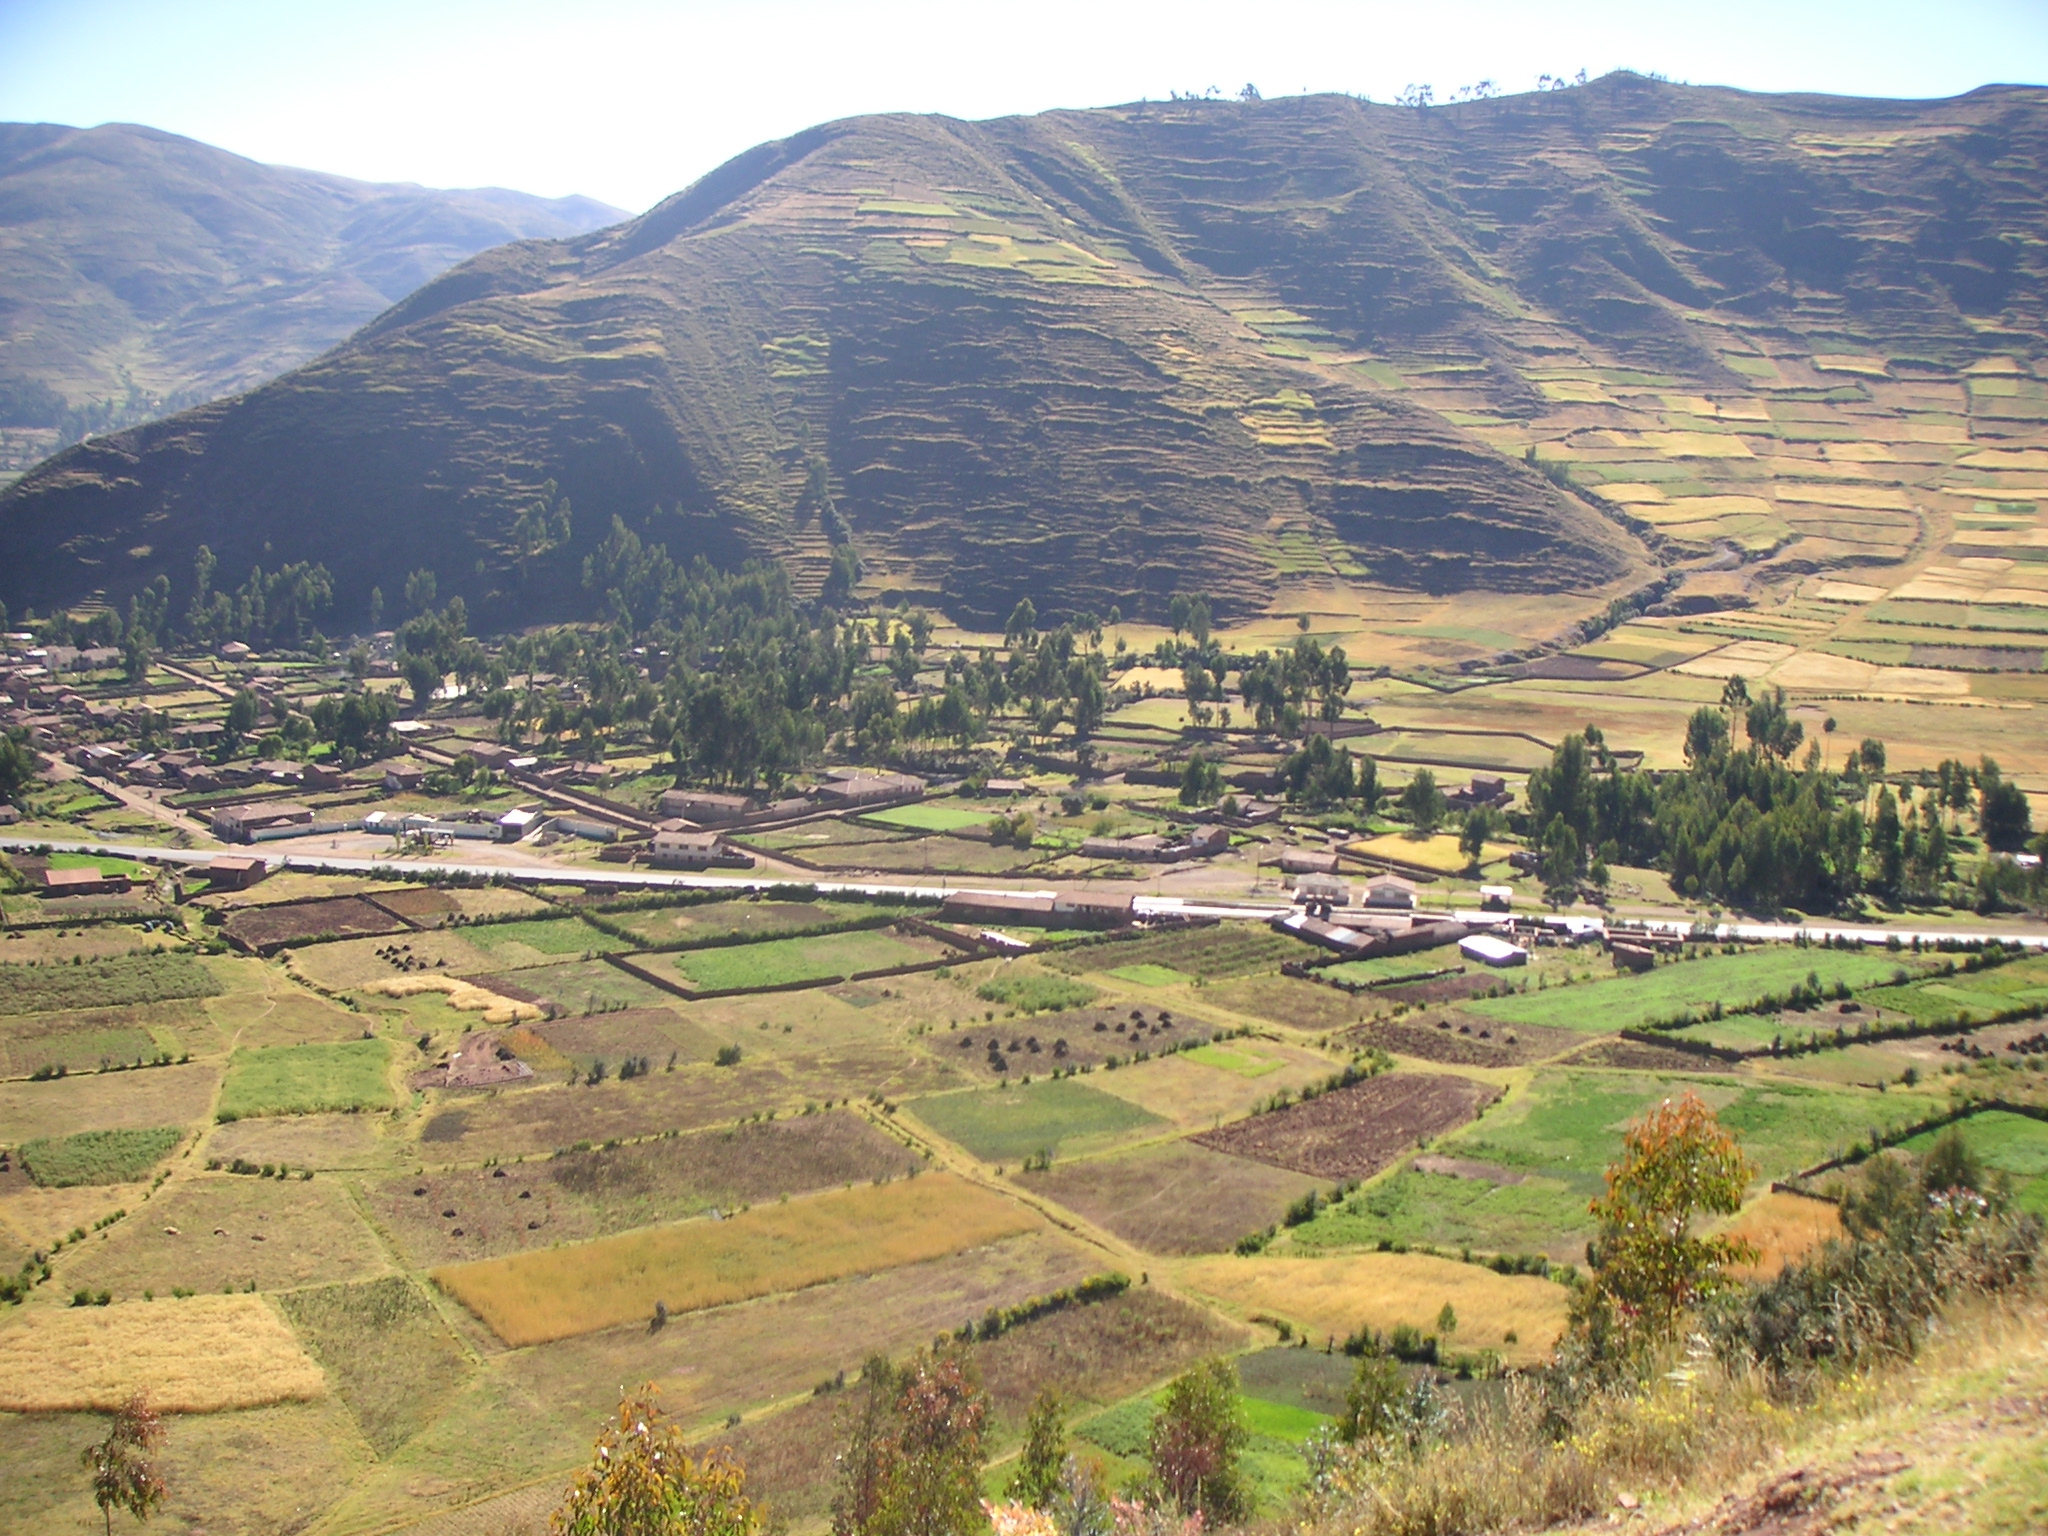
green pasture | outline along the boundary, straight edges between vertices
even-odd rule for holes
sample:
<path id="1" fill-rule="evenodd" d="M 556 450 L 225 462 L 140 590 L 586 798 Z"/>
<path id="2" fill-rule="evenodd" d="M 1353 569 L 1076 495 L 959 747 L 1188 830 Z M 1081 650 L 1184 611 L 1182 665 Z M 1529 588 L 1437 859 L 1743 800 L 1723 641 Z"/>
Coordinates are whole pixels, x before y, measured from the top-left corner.
<path id="1" fill-rule="evenodd" d="M 2010 1009 L 2048 1002 L 2048 956 L 2037 956 L 1973 973 L 1959 970 L 1951 975 L 1930 977 L 1903 985 L 1887 986 L 1862 994 L 1862 1001 L 1886 1010 L 1907 1014 L 1920 1024 L 1941 1024 L 1954 1019 L 1981 1020 Z"/>
<path id="2" fill-rule="evenodd" d="M 933 956 L 884 929 L 873 929 L 803 938 L 776 939 L 683 952 L 674 963 L 689 984 L 705 991 L 822 980 L 924 961 Z"/>
<path id="3" fill-rule="evenodd" d="M 1011 1088 L 976 1090 L 931 1096 L 914 1101 L 910 1107 L 928 1126 L 987 1162 L 1019 1161 L 1035 1152 L 1070 1153 L 1098 1148 L 1163 1122 L 1141 1108 L 1068 1078 Z"/>
<path id="4" fill-rule="evenodd" d="M 361 1040 L 332 1043 L 286 1045 L 236 1051 L 232 1056 L 215 1115 L 222 1122 L 238 1119 L 387 1107 L 396 1101 L 388 1077 L 390 1050 L 383 1040 Z"/>
<path id="5" fill-rule="evenodd" d="M 1823 1085 L 1748 1082 L 1734 1078 L 1575 1071 L 1540 1071 L 1526 1088 L 1428 1149 L 1493 1169 L 1477 1178 L 1419 1172 L 1407 1164 L 1294 1231 L 1294 1244 L 1309 1251 L 1370 1245 L 1384 1240 L 1501 1252 L 1545 1251 L 1568 1259 L 1592 1232 L 1587 1205 L 1603 1188 L 1603 1172 L 1618 1152 L 1625 1127 L 1662 1100 L 1691 1090 L 1713 1107 L 1756 1165 L 1758 1179 L 1782 1178 L 1822 1161 L 1877 1129 L 1908 1123 L 1928 1113 L 1931 1101 L 1922 1095 Z"/>
<path id="6" fill-rule="evenodd" d="M 141 1179 L 175 1148 L 183 1133 L 178 1127 L 90 1131 L 57 1138 L 44 1138 L 26 1142 L 20 1149 L 20 1157 L 32 1181 L 46 1188 L 123 1183 Z"/>
<path id="7" fill-rule="evenodd" d="M 1248 1078 L 1260 1077 L 1277 1070 L 1286 1063 L 1277 1058 L 1266 1058 L 1235 1050 L 1226 1045 L 1210 1043 L 1182 1052 L 1188 1059 Z"/>
<path id="8" fill-rule="evenodd" d="M 868 823 L 897 829 L 937 833 L 951 832 L 973 827 L 985 827 L 993 818 L 994 810 L 975 810 L 960 806 L 934 803 L 918 803 L 865 814 L 859 819 Z"/>
<path id="9" fill-rule="evenodd" d="M 467 941 L 494 955 L 529 951 L 548 956 L 565 956 L 619 951 L 631 947 L 623 941 L 573 917 L 481 924 L 463 927 L 462 934 Z"/>
<path id="10" fill-rule="evenodd" d="M 1038 971 L 1006 967 L 976 990 L 980 998 L 1024 1013 L 1051 1012 L 1084 1006 L 1096 999 L 1099 991 L 1091 985 Z"/>
<path id="11" fill-rule="evenodd" d="M 1192 983 L 1194 978 L 1171 967 L 1148 963 L 1141 963 L 1116 967 L 1105 974 L 1127 982 L 1148 987 L 1156 987 Z"/>
<path id="12" fill-rule="evenodd" d="M 0 965 L 0 1015 L 9 1016 L 131 1006 L 168 1000 L 214 996 L 224 988 L 203 962 L 189 955 L 152 952 L 78 964 L 49 963 Z"/>
<path id="13" fill-rule="evenodd" d="M 1839 982 L 1855 988 L 1891 980 L 1901 967 L 1897 957 L 1783 945 L 1730 955 L 1716 954 L 1699 959 L 1667 962 L 1646 973 L 1619 975 L 1593 982 L 1536 990 L 1465 1004 L 1467 1012 L 1512 1024 L 1543 1025 L 1597 1033 L 1656 1025 L 1689 1010 L 1697 1013 L 1718 1004 L 1735 1010 L 1767 994 L 1786 994 L 1815 975 L 1825 989 Z"/>

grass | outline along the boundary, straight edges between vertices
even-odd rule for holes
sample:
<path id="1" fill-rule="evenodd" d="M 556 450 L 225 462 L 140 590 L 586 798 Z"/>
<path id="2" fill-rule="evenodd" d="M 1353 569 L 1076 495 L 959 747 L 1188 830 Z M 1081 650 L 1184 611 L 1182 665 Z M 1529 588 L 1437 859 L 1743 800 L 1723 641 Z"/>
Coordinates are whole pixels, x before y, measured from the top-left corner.
<path id="1" fill-rule="evenodd" d="M 1468 1003 L 1464 1011 L 1511 1024 L 1534 1024 L 1596 1032 L 1645 1027 L 1669 1020 L 1688 1010 L 1699 1011 L 1719 1003 L 1725 1008 L 1737 1008 L 1769 993 L 1783 995 L 1815 973 L 1825 988 L 1842 982 L 1853 988 L 1890 980 L 1899 968 L 1896 958 L 1852 952 L 1779 946 L 1771 948 L 1663 964 L 1648 972 Z"/>
<path id="2" fill-rule="evenodd" d="M 892 828 L 938 833 L 950 832 L 972 827 L 985 827 L 993 817 L 993 811 L 977 811 L 955 806 L 936 804 L 915 804 L 866 814 L 861 817 L 862 821 Z"/>
<path id="3" fill-rule="evenodd" d="M 1040 1151 L 1069 1152 L 1105 1145 L 1163 1122 L 1141 1108 L 1068 1078 L 1020 1087 L 938 1095 L 913 1101 L 910 1108 L 924 1123 L 986 1162 L 1015 1162 Z"/>
<path id="4" fill-rule="evenodd" d="M 980 998 L 1027 1014 L 1060 1011 L 1087 1005 L 1100 996 L 1097 989 L 1085 983 L 1040 972 L 1006 967 L 976 990 Z"/>
<path id="5" fill-rule="evenodd" d="M 0 1017 L 94 1008 L 127 1007 L 174 999 L 209 997 L 224 991 L 219 981 L 200 960 L 190 955 L 150 953 L 68 965 L 0 965 Z"/>
<path id="6" fill-rule="evenodd" d="M 1265 1057 L 1232 1049 L 1227 1046 L 1210 1043 L 1183 1053 L 1188 1059 L 1248 1078 L 1261 1077 L 1278 1070 L 1284 1064 L 1279 1058 Z"/>
<path id="7" fill-rule="evenodd" d="M 176 1126 L 144 1129 L 82 1132 L 56 1139 L 42 1138 L 24 1144 L 19 1151 L 23 1163 L 34 1183 L 44 1187 L 118 1184 L 141 1179 L 177 1145 L 184 1132 Z"/>
<path id="8" fill-rule="evenodd" d="M 1535 1364 L 1545 1359 L 1565 1326 L 1568 1294 L 1563 1286 L 1530 1276 L 1502 1276 L 1480 1266 L 1417 1254 L 1371 1253 L 1325 1258 L 1219 1256 L 1192 1261 L 1182 1273 L 1186 1286 L 1237 1309 L 1283 1317 L 1316 1338 L 1341 1340 L 1364 1324 L 1384 1332 L 1401 1323 L 1434 1334 L 1440 1309 L 1450 1303 L 1458 1317 L 1458 1330 L 1448 1342 L 1453 1349 L 1498 1349 L 1509 1364 Z"/>
<path id="9" fill-rule="evenodd" d="M 1186 973 L 1166 966 L 1150 963 L 1141 963 L 1121 966 L 1107 972 L 1109 976 L 1146 987 L 1157 987 L 1191 983 L 1195 979 Z"/>
<path id="10" fill-rule="evenodd" d="M 310 1351 L 325 1368 L 330 1384 L 351 1410 L 364 1437 L 379 1456 L 387 1456 L 424 1428 L 469 1373 L 468 1357 L 419 1288 L 408 1277 L 392 1276 L 376 1280 L 290 1291 L 278 1303 Z"/>
<path id="11" fill-rule="evenodd" d="M 89 1129 L 143 1129 L 190 1122 L 205 1115 L 221 1071 L 217 1062 L 196 1062 L 188 1065 L 153 1068 L 135 1072 L 81 1074 L 42 1083 L 19 1080 L 0 1083 L 0 1124 L 11 1138 L 59 1137 Z"/>
<path id="12" fill-rule="evenodd" d="M 41 1413 L 114 1409 L 136 1390 L 146 1390 L 160 1412 L 208 1413 L 318 1397 L 326 1390 L 323 1377 L 268 1301 L 257 1296 L 202 1297 L 125 1304 L 104 1308 L 30 1309 L 0 1330 L 0 1410 Z"/>
<path id="13" fill-rule="evenodd" d="M 660 1300 L 672 1313 L 689 1312 L 932 1259 L 1029 1230 L 1037 1219 L 1002 1196 L 941 1173 L 751 1209 L 722 1222 L 694 1222 L 437 1270 L 433 1277 L 509 1345 L 519 1347 L 647 1320 Z"/>
<path id="14" fill-rule="evenodd" d="M 1959 1123 L 1964 1142 L 1990 1170 L 2012 1179 L 2015 1202 L 2021 1209 L 2048 1216 L 2048 1123 L 1999 1109 L 1977 1113 Z M 1926 1132 L 1903 1144 L 1914 1153 L 1925 1154 L 1942 1132 Z"/>
<path id="15" fill-rule="evenodd" d="M 222 1122 L 250 1117 L 386 1107 L 396 1101 L 388 1078 L 390 1051 L 384 1040 L 365 1040 L 334 1043 L 279 1046 L 234 1052 L 215 1115 Z"/>
<path id="16" fill-rule="evenodd" d="M 845 978 L 855 973 L 920 962 L 934 957 L 932 953 L 884 930 L 861 930 L 809 938 L 768 939 L 761 942 L 685 952 L 674 963 L 689 984 L 704 991 Z"/>
<path id="17" fill-rule="evenodd" d="M 482 924 L 463 928 L 463 937 L 489 954 L 498 964 L 519 963 L 532 956 L 536 964 L 567 956 L 618 951 L 629 947 L 625 942 L 574 917 Z"/>
<path id="18" fill-rule="evenodd" d="M 1877 1007 L 1908 1014 L 1919 1024 L 1942 1024 L 1954 1019 L 1982 1019 L 2009 1008 L 2048 1001 L 2048 957 L 2032 957 L 1977 973 L 1962 972 L 1920 980 L 1903 985 L 1876 988 L 1863 995 L 1863 1000 Z"/>

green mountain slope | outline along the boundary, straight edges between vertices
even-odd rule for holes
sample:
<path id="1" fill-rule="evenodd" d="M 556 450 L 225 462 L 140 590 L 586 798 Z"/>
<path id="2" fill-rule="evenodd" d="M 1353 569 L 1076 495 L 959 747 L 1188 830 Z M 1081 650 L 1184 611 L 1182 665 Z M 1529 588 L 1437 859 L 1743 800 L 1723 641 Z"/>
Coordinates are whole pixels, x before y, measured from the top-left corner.
<path id="1" fill-rule="evenodd" d="M 1678 393 L 1745 391 L 1764 345 L 1951 370 L 1993 353 L 2032 355 L 2044 335 L 2043 92 L 2003 87 L 1936 104 L 1749 96 L 1618 76 L 1575 90 L 1416 112 L 1324 96 L 1262 103 L 1178 102 L 977 123 L 897 115 L 839 122 L 748 152 L 634 222 L 575 239 L 490 250 L 411 295 L 334 352 L 252 393 L 71 450 L 0 498 L 0 597 L 41 607 L 124 592 L 163 569 L 182 587 L 199 542 L 223 554 L 224 571 L 318 558 L 336 574 L 337 625 L 360 622 L 371 590 L 426 565 L 488 625 L 588 608 L 578 574 L 615 516 L 677 554 L 778 556 L 812 589 L 848 531 L 876 591 L 930 594 L 963 619 L 996 620 L 1026 593 L 1045 611 L 1157 612 L 1173 590 L 1209 590 L 1225 613 L 1258 609 L 1289 581 L 1343 581 L 1434 592 L 1609 593 L 1641 583 L 1654 562 L 1595 499 L 1556 486 L 1493 429 L 1550 410 L 1563 362 Z M 571 539 L 545 551 L 514 524 L 549 479 L 574 503 Z M 803 486 L 822 462 L 837 512 L 821 516 Z"/>
<path id="2" fill-rule="evenodd" d="M 50 124 L 0 124 L 0 426 L 31 429 L 96 428 L 250 387 L 321 353 L 398 299 L 468 256 L 510 240 L 573 235 L 622 219 L 623 212 L 586 198 L 546 199 L 498 189 L 454 191 L 369 183 L 259 163 L 174 135 L 122 123 L 81 130 Z"/>

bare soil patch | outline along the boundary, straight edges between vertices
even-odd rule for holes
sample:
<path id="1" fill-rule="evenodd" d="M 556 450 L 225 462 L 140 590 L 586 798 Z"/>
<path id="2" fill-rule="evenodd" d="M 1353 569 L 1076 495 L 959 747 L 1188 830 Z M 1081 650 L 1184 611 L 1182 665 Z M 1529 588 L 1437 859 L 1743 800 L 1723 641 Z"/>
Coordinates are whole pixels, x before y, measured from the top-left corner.
<path id="1" fill-rule="evenodd" d="M 1496 1088 L 1466 1078 L 1442 1074 L 1394 1073 L 1322 1095 L 1307 1103 L 1255 1117 L 1194 1137 L 1201 1145 L 1323 1178 L 1364 1178 L 1380 1171 L 1408 1147 L 1466 1123 L 1497 1096 Z"/>
<path id="2" fill-rule="evenodd" d="M 600 1059 L 615 1067 L 626 1057 L 645 1056 L 656 1070 L 663 1069 L 672 1058 L 679 1062 L 711 1062 L 721 1042 L 702 1028 L 670 1010 L 662 1008 L 636 1008 L 604 1013 L 563 1017 L 535 1026 L 533 1031 L 558 1053 L 585 1069 Z"/>
<path id="3" fill-rule="evenodd" d="M 1182 1141 L 1125 1155 L 1056 1165 L 1048 1172 L 1022 1176 L 1022 1185 L 1063 1205 L 1146 1251 L 1168 1254 L 1224 1253 L 1246 1234 L 1275 1223 L 1288 1204 L 1317 1186 L 1314 1177 Z"/>
<path id="4" fill-rule="evenodd" d="M 1527 679 L 1579 681 L 1621 681 L 1640 676 L 1648 669 L 1638 664 L 1571 655 L 1560 655 L 1541 658 L 1512 669 L 1513 675 Z"/>
<path id="5" fill-rule="evenodd" d="M 1507 1067 L 1547 1059 L 1584 1038 L 1579 1032 L 1532 1025 L 1501 1026 L 1497 1021 L 1444 1020 L 1438 1022 L 1379 1020 L 1356 1027 L 1345 1037 L 1349 1042 L 1377 1047 L 1394 1054 L 1453 1065 Z"/>
<path id="6" fill-rule="evenodd" d="M 1692 1071 L 1727 1069 L 1710 1058 L 1671 1047 L 1654 1045 L 1619 1039 L 1599 1041 L 1569 1057 L 1570 1065 L 1607 1067 L 1638 1071 Z"/>
<path id="7" fill-rule="evenodd" d="M 266 951 L 282 945 L 321 939 L 339 939 L 377 936 L 401 931 L 405 926 L 377 903 L 353 896 L 295 904 L 245 908 L 234 911 L 223 925 L 229 938 L 253 950 Z"/>
<path id="8" fill-rule="evenodd" d="M 381 893 L 374 898 L 377 905 L 388 912 L 412 921 L 429 921 L 463 910 L 453 894 L 437 889 L 416 887 Z"/>

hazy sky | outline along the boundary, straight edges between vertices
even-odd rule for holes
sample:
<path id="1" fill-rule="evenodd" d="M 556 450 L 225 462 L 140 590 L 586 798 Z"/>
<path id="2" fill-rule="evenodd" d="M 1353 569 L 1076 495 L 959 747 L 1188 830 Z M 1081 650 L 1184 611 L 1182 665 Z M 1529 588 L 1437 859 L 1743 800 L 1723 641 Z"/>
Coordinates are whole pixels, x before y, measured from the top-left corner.
<path id="1" fill-rule="evenodd" d="M 1483 78 L 1523 91 L 1540 75 L 1629 67 L 1698 83 L 1897 96 L 1946 96 L 1989 82 L 2048 82 L 2048 0 L 1693 0 L 1581 0 L 1577 3 L 1338 0 L 1130 3 L 1113 0 L 752 0 L 487 0 L 0 0 L 0 118 L 90 125 L 113 119 L 146 123 L 263 159 L 367 178 L 449 186 L 502 185 L 550 195 L 584 192 L 637 212 L 749 145 L 828 118 L 905 109 L 981 117 L 1256 84 L 1267 96 L 1336 89 L 1388 101 L 1410 83 L 1430 83 L 1439 96 Z"/>

